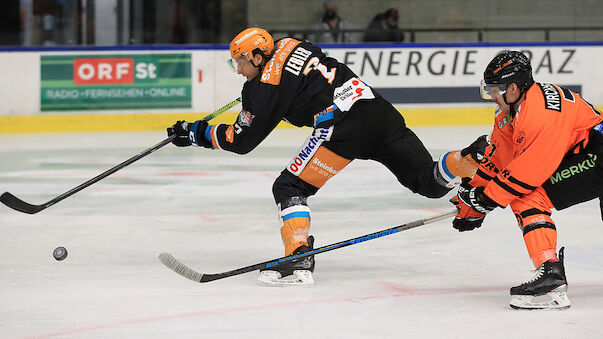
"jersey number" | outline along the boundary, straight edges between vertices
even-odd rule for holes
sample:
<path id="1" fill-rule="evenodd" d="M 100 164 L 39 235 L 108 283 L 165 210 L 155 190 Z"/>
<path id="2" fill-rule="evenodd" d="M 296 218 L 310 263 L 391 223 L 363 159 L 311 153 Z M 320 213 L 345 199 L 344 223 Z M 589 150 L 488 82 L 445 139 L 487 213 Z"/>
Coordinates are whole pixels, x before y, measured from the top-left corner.
<path id="1" fill-rule="evenodd" d="M 303 74 L 306 75 L 313 70 L 319 71 L 328 82 L 330 85 L 334 81 L 337 68 L 334 67 L 329 70 L 328 71 L 326 66 L 320 62 L 318 57 L 312 57 L 308 62 L 306 66 L 303 71 Z"/>
<path id="2" fill-rule="evenodd" d="M 490 143 L 491 149 L 487 156 L 490 158 L 492 157 L 494 153 L 497 149 L 497 148 L 496 144 L 492 143 L 491 145 Z"/>

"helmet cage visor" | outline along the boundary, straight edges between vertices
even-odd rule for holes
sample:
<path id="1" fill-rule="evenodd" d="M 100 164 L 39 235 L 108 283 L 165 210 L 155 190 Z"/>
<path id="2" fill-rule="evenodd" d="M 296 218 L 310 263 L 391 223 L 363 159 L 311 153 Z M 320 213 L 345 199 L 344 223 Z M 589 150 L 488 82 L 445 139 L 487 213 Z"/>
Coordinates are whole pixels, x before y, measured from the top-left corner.
<path id="1" fill-rule="evenodd" d="M 493 100 L 493 98 L 499 97 L 505 94 L 508 86 L 505 84 L 487 84 L 483 78 L 480 83 L 480 94 L 482 99 L 489 100 Z"/>
<path id="2" fill-rule="evenodd" d="M 228 65 L 229 65 L 233 72 L 237 73 L 239 67 L 241 67 L 247 62 L 252 62 L 250 61 L 252 60 L 247 57 L 248 53 L 241 53 L 240 57 L 234 58 L 228 58 L 226 61 Z"/>

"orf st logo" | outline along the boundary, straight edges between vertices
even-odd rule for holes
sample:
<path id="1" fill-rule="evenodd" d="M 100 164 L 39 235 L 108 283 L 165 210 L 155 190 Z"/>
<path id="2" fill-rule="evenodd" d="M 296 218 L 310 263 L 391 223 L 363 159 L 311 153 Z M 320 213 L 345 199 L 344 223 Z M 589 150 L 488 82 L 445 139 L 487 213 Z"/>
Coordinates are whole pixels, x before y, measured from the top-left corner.
<path id="1" fill-rule="evenodd" d="M 135 82 L 154 82 L 158 81 L 158 67 L 159 63 L 157 59 L 152 57 L 127 57 L 106 58 L 99 57 L 93 58 L 74 58 L 73 69 L 73 74 L 74 84 L 79 85 L 133 84 Z"/>
<path id="2" fill-rule="evenodd" d="M 79 85 L 114 84 L 130 84 L 134 83 L 134 58 L 122 57 L 124 58 L 78 58 L 74 59 L 73 70 L 74 84 Z"/>

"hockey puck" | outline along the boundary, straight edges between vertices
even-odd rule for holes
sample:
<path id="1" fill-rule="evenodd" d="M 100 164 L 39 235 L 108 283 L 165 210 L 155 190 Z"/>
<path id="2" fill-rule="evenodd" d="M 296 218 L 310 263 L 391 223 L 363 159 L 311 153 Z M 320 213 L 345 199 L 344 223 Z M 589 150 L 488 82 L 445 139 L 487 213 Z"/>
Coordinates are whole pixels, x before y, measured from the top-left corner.
<path id="1" fill-rule="evenodd" d="M 63 260 L 67 257 L 68 253 L 65 247 L 57 247 L 53 252 L 53 254 L 54 258 L 58 261 L 62 261 Z"/>

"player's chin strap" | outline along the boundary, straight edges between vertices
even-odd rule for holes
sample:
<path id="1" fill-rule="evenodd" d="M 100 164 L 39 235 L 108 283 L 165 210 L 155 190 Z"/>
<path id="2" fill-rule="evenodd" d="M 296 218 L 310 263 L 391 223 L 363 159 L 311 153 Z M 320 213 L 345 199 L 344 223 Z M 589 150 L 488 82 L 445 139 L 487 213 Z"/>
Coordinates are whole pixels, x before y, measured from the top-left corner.
<path id="1" fill-rule="evenodd" d="M 514 105 L 519 102 L 522 98 L 525 92 L 522 90 L 521 89 L 519 97 L 513 102 L 511 103 L 508 102 L 506 94 L 507 94 L 506 91 L 503 95 L 504 102 L 510 107 L 510 117 L 512 120 L 515 116 L 517 112 L 515 110 Z"/>
<path id="2" fill-rule="evenodd" d="M 272 55 L 267 56 L 261 52 L 257 52 L 259 51 L 259 49 L 256 51 L 255 49 L 252 53 L 253 56 L 257 55 L 254 53 L 259 53 L 262 57 L 262 58 L 265 62 L 266 63 L 263 62 L 258 65 L 255 65 L 252 58 L 250 61 L 253 67 L 254 67 L 258 69 L 261 74 L 263 70 L 263 69 L 267 62 L 271 59 Z"/>
<path id="3" fill-rule="evenodd" d="M 261 73 L 263 66 L 262 64 L 256 65 L 255 64 L 254 65 L 253 58 L 250 62 L 254 68 L 258 68 Z"/>

